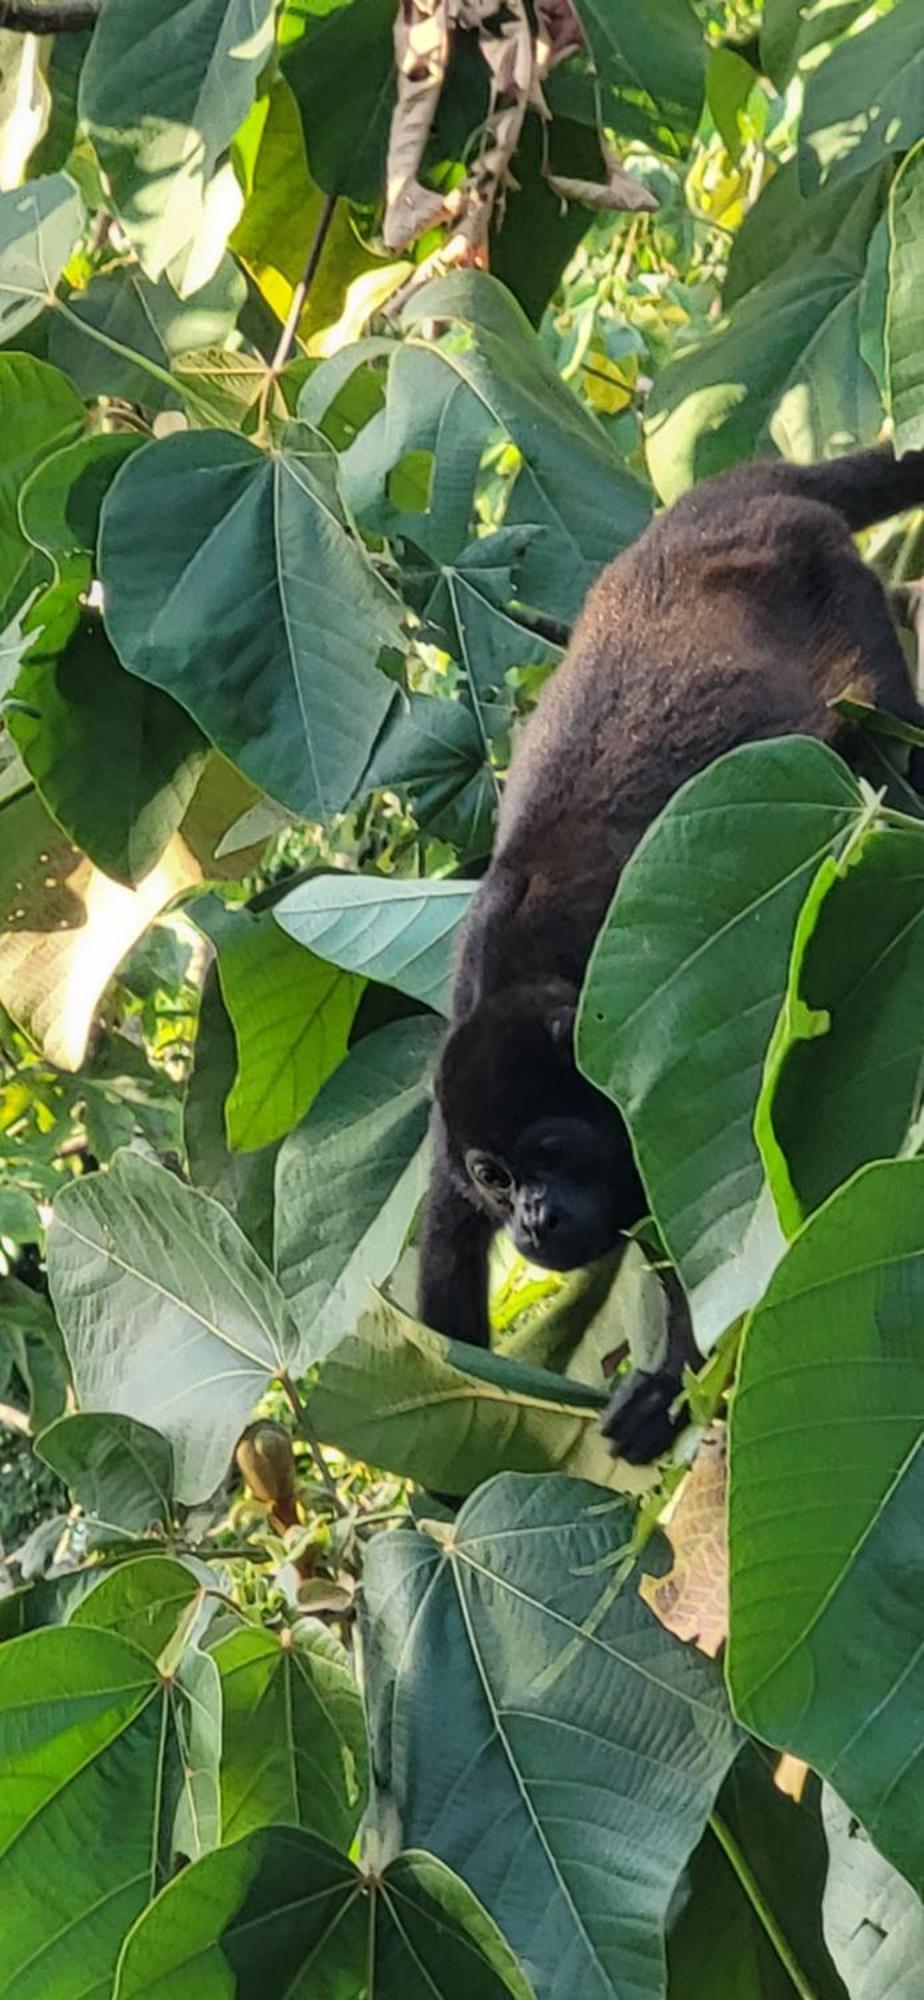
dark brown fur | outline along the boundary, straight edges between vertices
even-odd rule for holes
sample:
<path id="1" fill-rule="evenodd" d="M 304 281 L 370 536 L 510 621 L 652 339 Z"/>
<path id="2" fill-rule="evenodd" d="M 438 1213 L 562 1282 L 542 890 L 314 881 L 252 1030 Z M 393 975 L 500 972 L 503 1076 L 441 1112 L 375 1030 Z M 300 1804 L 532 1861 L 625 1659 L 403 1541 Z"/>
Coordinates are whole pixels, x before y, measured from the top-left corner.
<path id="1" fill-rule="evenodd" d="M 422 1258 L 420 1308 L 428 1322 L 465 1340 L 487 1341 L 486 1255 L 497 1217 L 487 1209 L 464 1164 L 468 1147 L 512 1157 L 528 1124 L 550 1113 L 584 1123 L 605 1156 L 602 1172 L 611 1240 L 643 1213 L 644 1201 L 623 1129 L 575 1070 L 568 1034 L 545 1032 L 546 1016 L 562 1020 L 576 1003 L 592 945 L 628 855 L 677 788 L 721 754 L 745 742 L 795 732 L 817 737 L 849 753 L 849 732 L 830 704 L 845 692 L 911 720 L 921 720 L 883 588 L 852 546 L 851 532 L 924 500 L 924 452 L 895 461 L 887 449 L 805 468 L 778 463 L 750 465 L 704 483 L 677 503 L 603 573 L 584 604 L 569 649 L 518 744 L 502 806 L 494 855 L 464 928 L 451 1031 L 436 1083 L 435 1161 Z M 573 1213 L 590 1240 L 601 1221 L 582 1195 Z M 516 1185 L 540 1185 L 530 1161 L 519 1160 Z M 557 1264 L 553 1246 L 536 1230 L 539 1261 Z M 560 1222 L 569 1198 L 560 1185 L 553 1201 Z"/>

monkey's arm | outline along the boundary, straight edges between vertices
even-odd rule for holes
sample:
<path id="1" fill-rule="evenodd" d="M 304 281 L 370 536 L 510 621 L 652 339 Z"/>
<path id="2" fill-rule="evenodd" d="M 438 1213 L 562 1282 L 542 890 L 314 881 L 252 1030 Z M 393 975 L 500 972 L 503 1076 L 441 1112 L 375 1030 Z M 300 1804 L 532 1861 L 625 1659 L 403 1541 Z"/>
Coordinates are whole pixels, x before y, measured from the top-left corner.
<path id="1" fill-rule="evenodd" d="M 693 1339 L 686 1298 L 672 1272 L 665 1280 L 668 1299 L 667 1351 L 657 1370 L 633 1369 L 622 1378 L 602 1420 L 602 1430 L 615 1454 L 634 1464 L 648 1464 L 666 1450 L 687 1419 L 671 1415 L 671 1406 L 682 1390 L 684 1368 L 700 1366 L 702 1359 Z"/>
<path id="2" fill-rule="evenodd" d="M 434 1156 L 422 1238 L 418 1292 L 418 1314 L 426 1325 L 457 1340 L 486 1347 L 490 1344 L 487 1302 L 487 1258 L 493 1229 L 489 1221 L 460 1192 L 453 1177 L 439 1113 L 434 1113 L 432 1130 Z"/>

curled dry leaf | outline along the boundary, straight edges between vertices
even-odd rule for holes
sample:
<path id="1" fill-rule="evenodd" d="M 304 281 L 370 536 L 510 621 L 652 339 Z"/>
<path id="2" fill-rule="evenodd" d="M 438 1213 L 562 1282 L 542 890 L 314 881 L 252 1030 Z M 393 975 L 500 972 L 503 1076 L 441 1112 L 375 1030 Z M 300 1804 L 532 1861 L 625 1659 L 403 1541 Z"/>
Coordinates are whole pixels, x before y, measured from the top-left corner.
<path id="1" fill-rule="evenodd" d="M 726 1519 L 726 1452 L 724 1427 L 714 1426 L 704 1439 L 693 1466 L 664 1525 L 675 1557 L 671 1570 L 663 1577 L 642 1577 L 639 1586 L 640 1595 L 667 1630 L 714 1658 L 728 1633 L 728 1565 Z"/>
<path id="2" fill-rule="evenodd" d="M 555 66 L 584 47 L 586 40 L 582 26 L 570 0 L 534 0 L 534 12 L 536 24 L 534 76 L 534 104 L 541 106 L 541 84 Z"/>
<path id="3" fill-rule="evenodd" d="M 550 0 L 535 32 L 524 0 L 417 0 L 402 0 L 395 24 L 395 56 L 399 82 L 389 141 L 384 242 L 390 250 L 403 248 L 426 229 L 445 221 L 455 225 L 445 243 L 417 270 L 390 307 L 390 316 L 397 312 L 409 294 L 430 276 L 456 268 L 486 265 L 488 231 L 507 186 L 511 184 L 510 164 L 519 141 L 526 110 L 532 103 L 546 115 L 540 81 L 554 62 L 579 44 L 580 30 L 566 0 Z M 448 65 L 452 34 L 457 26 L 474 31 L 491 78 L 490 101 L 476 160 L 463 185 L 445 194 L 423 187 L 418 174 Z"/>
<path id="4" fill-rule="evenodd" d="M 547 174 L 548 185 L 565 201 L 578 201 L 595 209 L 633 212 L 658 210 L 658 199 L 640 182 L 633 177 L 608 145 L 604 142 L 603 155 L 607 170 L 605 182 L 593 182 Z"/>
<path id="5" fill-rule="evenodd" d="M 445 195 L 421 186 L 418 172 L 447 69 L 454 9 L 451 0 L 402 0 L 395 19 L 394 40 L 397 81 L 397 100 L 391 123 L 386 172 L 386 208 L 383 226 L 384 244 L 391 250 L 401 249 L 424 231 L 446 217 Z"/>

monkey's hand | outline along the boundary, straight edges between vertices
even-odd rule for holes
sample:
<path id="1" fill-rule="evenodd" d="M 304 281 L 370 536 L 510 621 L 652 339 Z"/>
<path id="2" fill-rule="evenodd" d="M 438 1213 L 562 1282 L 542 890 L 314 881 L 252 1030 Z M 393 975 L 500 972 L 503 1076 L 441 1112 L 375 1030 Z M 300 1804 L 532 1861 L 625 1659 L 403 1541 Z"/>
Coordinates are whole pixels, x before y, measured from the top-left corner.
<path id="1" fill-rule="evenodd" d="M 686 1421 L 685 1414 L 672 1415 L 672 1406 L 680 1393 L 681 1385 L 675 1368 L 668 1366 L 652 1372 L 633 1369 L 622 1379 L 603 1417 L 601 1427 L 613 1454 L 637 1465 L 649 1463 L 666 1451 Z"/>

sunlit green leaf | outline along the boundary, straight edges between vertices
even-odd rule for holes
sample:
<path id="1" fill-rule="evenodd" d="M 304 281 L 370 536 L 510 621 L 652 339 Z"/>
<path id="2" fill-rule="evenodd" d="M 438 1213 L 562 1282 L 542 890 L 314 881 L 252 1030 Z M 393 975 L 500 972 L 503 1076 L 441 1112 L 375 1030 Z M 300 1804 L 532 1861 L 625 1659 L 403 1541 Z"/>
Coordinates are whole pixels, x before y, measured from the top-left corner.
<path id="1" fill-rule="evenodd" d="M 324 1837 L 346 1852 L 366 1802 L 368 1780 L 365 1726 L 360 1696 L 343 1648 L 320 1622 L 303 1618 L 293 1629 L 275 1633 L 248 1627 L 222 1640 L 213 1653 L 222 1681 L 224 1738 L 221 1770 L 223 1843 L 273 1822 L 299 1826 Z"/>
<path id="2" fill-rule="evenodd" d="M 357 787 L 395 689 L 375 665 L 381 646 L 400 642 L 400 609 L 347 529 L 338 497 L 334 454 L 318 435 L 295 426 L 282 450 L 267 455 L 239 436 L 214 431 L 176 436 L 154 444 L 123 468 L 104 504 L 100 549 L 107 627 L 120 658 L 132 671 L 175 696 L 212 739 L 258 785 L 307 817 L 323 818 L 346 805 Z M 154 543 L 149 533 L 152 517 L 161 523 Z"/>
<path id="3" fill-rule="evenodd" d="M 71 1359 L 79 1401 L 84 1409 L 119 1411 L 156 1427 L 173 1444 L 177 1498 L 188 1502 L 207 1499 L 227 1472 L 235 1442 L 269 1379 L 295 1363 L 293 1336 L 281 1294 L 230 1216 L 215 1203 L 182 1184 L 176 1176 L 134 1154 L 122 1152 L 108 1173 L 72 1183 L 58 1198 L 48 1248 L 49 1280 Z"/>

